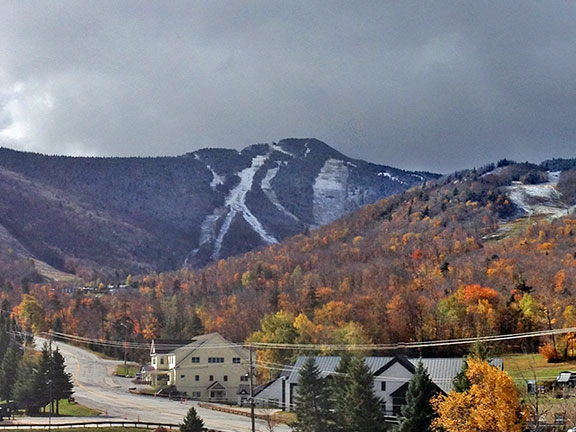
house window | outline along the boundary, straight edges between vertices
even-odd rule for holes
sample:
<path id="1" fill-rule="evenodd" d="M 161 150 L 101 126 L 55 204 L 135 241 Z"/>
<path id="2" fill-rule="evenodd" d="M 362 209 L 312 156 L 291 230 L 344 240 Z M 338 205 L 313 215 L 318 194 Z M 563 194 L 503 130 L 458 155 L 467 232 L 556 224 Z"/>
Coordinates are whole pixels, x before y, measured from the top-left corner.
<path id="1" fill-rule="evenodd" d="M 386 391 L 386 383 L 387 382 L 383 381 L 381 383 L 381 391 Z"/>
<path id="2" fill-rule="evenodd" d="M 192 392 L 192 397 L 195 398 L 200 398 L 201 396 L 201 392 Z"/>
<path id="3" fill-rule="evenodd" d="M 381 407 L 383 412 L 386 413 L 386 402 L 384 401 L 381 402 Z"/>
<path id="4" fill-rule="evenodd" d="M 242 382 L 246 382 L 248 381 L 248 377 L 247 375 L 243 375 L 240 377 L 240 381 Z"/>
<path id="5" fill-rule="evenodd" d="M 224 374 L 223 379 L 225 382 L 228 381 L 228 377 L 229 376 L 225 375 Z"/>
<path id="6" fill-rule="evenodd" d="M 209 357 L 208 359 L 208 363 L 224 363 L 224 358 L 222 357 Z"/>
<path id="7" fill-rule="evenodd" d="M 183 373 L 181 376 L 180 374 L 180 379 L 183 379 L 181 380 L 185 379 L 185 375 Z"/>
<path id="8" fill-rule="evenodd" d="M 210 375 L 209 377 L 209 381 L 214 381 L 214 379 L 213 375 Z"/>
<path id="9" fill-rule="evenodd" d="M 160 358 L 160 364 L 164 364 L 164 358 Z"/>
<path id="10" fill-rule="evenodd" d="M 241 360 L 240 358 L 236 357 L 235 356 L 232 360 L 234 364 L 240 364 Z"/>
<path id="11" fill-rule="evenodd" d="M 200 380 L 200 376 L 199 375 L 195 375 L 195 381 L 199 381 Z"/>
<path id="12" fill-rule="evenodd" d="M 200 363 L 200 358 L 198 357 L 191 357 L 191 362 L 194 363 Z"/>

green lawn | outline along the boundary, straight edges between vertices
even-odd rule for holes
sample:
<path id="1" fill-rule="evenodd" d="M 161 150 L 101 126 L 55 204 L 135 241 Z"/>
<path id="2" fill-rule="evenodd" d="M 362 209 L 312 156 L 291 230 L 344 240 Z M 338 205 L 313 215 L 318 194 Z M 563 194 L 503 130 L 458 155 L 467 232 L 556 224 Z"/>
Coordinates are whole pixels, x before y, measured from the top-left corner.
<path id="1" fill-rule="evenodd" d="M 545 359 L 539 354 L 512 354 L 503 356 L 504 370 L 522 387 L 525 380 L 550 381 L 554 381 L 559 373 L 563 371 L 576 371 L 576 360 L 557 363 L 547 363 Z"/>
<path id="2" fill-rule="evenodd" d="M 123 376 L 127 377 L 134 378 L 136 375 L 140 370 L 141 369 L 137 366 L 131 365 L 120 365 L 117 367 L 116 374 L 119 376 Z"/>
<path id="3" fill-rule="evenodd" d="M 84 406 L 77 403 L 71 403 L 66 399 L 61 399 L 59 406 L 59 416 L 74 417 L 86 417 L 97 416 L 101 414 L 101 411 L 94 410 Z M 43 416 L 47 416 L 48 412 L 41 415 Z M 49 409 L 49 404 L 47 407 L 47 412 Z"/>

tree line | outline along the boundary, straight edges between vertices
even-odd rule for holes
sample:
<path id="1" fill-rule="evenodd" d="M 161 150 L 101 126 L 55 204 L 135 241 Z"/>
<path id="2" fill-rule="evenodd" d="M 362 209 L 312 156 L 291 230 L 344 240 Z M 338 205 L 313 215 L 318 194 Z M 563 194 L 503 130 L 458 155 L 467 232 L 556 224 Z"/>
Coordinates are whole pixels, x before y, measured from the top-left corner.
<path id="1" fill-rule="evenodd" d="M 59 414 L 59 401 L 70 397 L 73 393 L 73 382 L 70 374 L 65 371 L 65 361 L 58 349 L 53 350 L 50 343 L 45 343 L 40 353 L 35 350 L 33 340 L 23 338 L 15 321 L 5 313 L 0 313 L 0 399 L 9 402 L 13 401 L 17 408 L 25 409 L 27 415 L 37 414 L 48 406 L 51 413 Z"/>
<path id="2" fill-rule="evenodd" d="M 455 379 L 452 391 L 444 395 L 433 382 L 420 360 L 406 390 L 405 399 L 395 424 L 390 419 L 385 419 L 381 401 L 373 393 L 373 376 L 362 357 L 344 355 L 334 374 L 323 377 L 313 356 L 308 358 L 300 371 L 295 411 L 297 415 L 297 421 L 294 427 L 295 432 L 510 432 L 521 432 L 526 425 L 527 407 L 522 405 L 517 388 L 511 378 L 503 371 L 490 365 L 488 361 L 472 356 L 467 359 L 461 372 Z"/>

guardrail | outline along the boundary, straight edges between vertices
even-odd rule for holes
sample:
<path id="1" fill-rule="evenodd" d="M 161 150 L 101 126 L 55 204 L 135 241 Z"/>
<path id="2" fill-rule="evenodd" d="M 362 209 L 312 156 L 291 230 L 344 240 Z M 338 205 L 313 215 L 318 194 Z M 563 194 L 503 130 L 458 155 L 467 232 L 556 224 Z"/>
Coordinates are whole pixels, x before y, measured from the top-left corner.
<path id="1" fill-rule="evenodd" d="M 148 422 L 120 421 L 92 421 L 90 422 L 56 423 L 46 424 L 26 423 L 2 424 L 0 421 L 0 430 L 36 430 L 59 429 L 82 428 L 94 428 L 127 427 L 151 429 L 162 427 L 172 431 L 179 430 L 179 425 Z M 215 429 L 204 429 L 205 432 L 223 432 Z"/>

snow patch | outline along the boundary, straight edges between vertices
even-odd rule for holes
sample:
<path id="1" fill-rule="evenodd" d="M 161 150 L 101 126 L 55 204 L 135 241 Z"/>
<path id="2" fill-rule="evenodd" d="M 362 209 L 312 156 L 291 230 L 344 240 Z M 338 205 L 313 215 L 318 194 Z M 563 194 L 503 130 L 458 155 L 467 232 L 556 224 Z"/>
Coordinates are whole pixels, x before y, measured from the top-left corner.
<path id="1" fill-rule="evenodd" d="M 311 151 L 309 147 L 309 143 L 307 141 L 305 144 L 306 151 L 305 149 L 304 157 L 307 157 L 310 152 Z"/>
<path id="2" fill-rule="evenodd" d="M 213 169 L 210 165 L 206 165 L 207 167 L 211 172 L 213 176 L 213 178 L 210 184 L 211 188 L 214 190 L 216 189 L 217 185 L 221 185 L 224 184 L 224 180 L 222 176 L 221 176 L 215 171 Z"/>
<path id="3" fill-rule="evenodd" d="M 277 151 L 288 155 L 292 157 L 294 156 L 293 154 L 287 151 L 280 146 L 275 143 L 269 144 L 270 151 Z"/>
<path id="4" fill-rule="evenodd" d="M 545 183 L 534 185 L 525 185 L 519 182 L 513 182 L 512 186 L 505 187 L 512 202 L 530 216 L 533 215 L 547 215 L 553 218 L 557 218 L 571 214 L 574 209 L 563 202 L 562 195 L 557 189 L 557 184 L 560 176 L 560 172 L 548 172 L 549 180 Z"/>
<path id="5" fill-rule="evenodd" d="M 201 160 L 197 153 L 194 153 L 194 158 L 199 161 L 203 163 L 212 174 L 213 177 L 210 183 L 211 189 L 215 190 L 217 185 L 225 184 L 224 183 L 224 178 L 217 173 L 212 167 Z"/>
<path id="6" fill-rule="evenodd" d="M 406 184 L 407 183 L 401 180 L 397 177 L 390 174 L 390 173 L 383 171 L 378 173 L 378 176 L 389 178 L 391 180 L 402 184 Z M 422 180 L 424 179 L 420 176 L 418 177 L 422 178 Z"/>
<path id="7" fill-rule="evenodd" d="M 238 173 L 240 180 L 239 184 L 231 190 L 225 202 L 225 206 L 228 210 L 225 220 L 216 239 L 212 259 L 219 259 L 222 244 L 224 239 L 236 214 L 240 213 L 256 233 L 268 244 L 278 243 L 277 239 L 266 231 L 259 221 L 247 207 L 245 201 L 246 195 L 252 187 L 254 176 L 269 157 L 260 155 L 252 159 L 252 163 L 250 167 L 246 168 Z"/>
<path id="8" fill-rule="evenodd" d="M 271 185 L 273 179 L 279 171 L 279 167 L 274 167 L 276 168 L 269 169 L 266 174 L 261 183 L 261 188 L 267 197 L 278 210 L 289 217 L 296 221 L 300 221 L 297 217 L 289 211 L 280 203 L 276 194 Z"/>
<path id="9" fill-rule="evenodd" d="M 345 215 L 347 212 L 346 204 L 347 200 L 348 178 L 349 172 L 343 161 L 334 159 L 328 159 L 320 171 L 313 186 L 313 214 L 316 224 L 323 225 L 331 222 Z"/>

